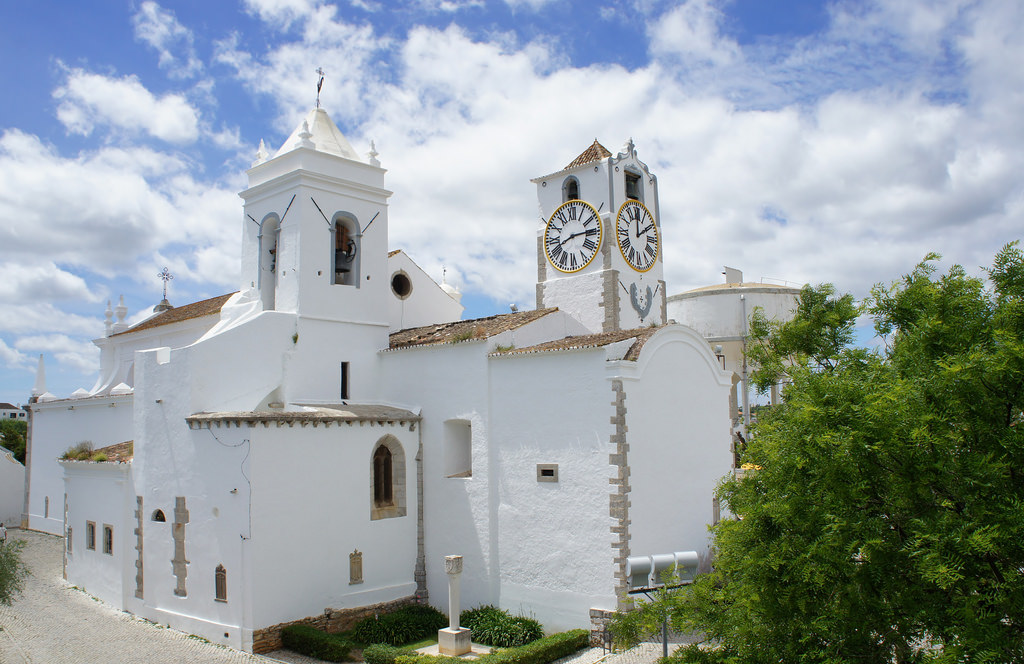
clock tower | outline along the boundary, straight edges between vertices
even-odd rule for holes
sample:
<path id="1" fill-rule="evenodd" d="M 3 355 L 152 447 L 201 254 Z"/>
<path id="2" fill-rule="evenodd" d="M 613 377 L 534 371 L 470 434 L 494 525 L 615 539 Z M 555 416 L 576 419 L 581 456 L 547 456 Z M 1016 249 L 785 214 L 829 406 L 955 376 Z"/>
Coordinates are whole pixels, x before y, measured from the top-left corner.
<path id="1" fill-rule="evenodd" d="M 666 322 L 666 302 L 657 179 L 637 156 L 632 139 L 615 156 L 596 140 L 563 170 L 531 180 L 536 184 L 542 225 L 538 234 L 538 263 L 537 308 L 556 307 L 574 316 L 595 333 L 636 328 Z"/>

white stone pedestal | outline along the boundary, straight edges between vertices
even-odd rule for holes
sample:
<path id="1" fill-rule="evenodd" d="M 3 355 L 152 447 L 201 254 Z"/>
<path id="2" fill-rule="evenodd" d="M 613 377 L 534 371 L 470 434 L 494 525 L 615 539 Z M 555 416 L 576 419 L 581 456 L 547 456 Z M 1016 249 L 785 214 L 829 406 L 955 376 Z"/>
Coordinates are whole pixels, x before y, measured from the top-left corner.
<path id="1" fill-rule="evenodd" d="M 462 570 L 462 556 L 445 556 L 445 567 L 449 580 L 449 627 L 438 630 L 438 647 L 440 654 L 448 656 L 460 656 L 470 652 L 472 648 L 470 630 L 466 628 L 460 628 L 459 621 L 461 613 L 460 606 L 460 593 L 459 580 Z"/>
<path id="2" fill-rule="evenodd" d="M 438 630 L 438 648 L 441 655 L 452 656 L 459 656 L 471 652 L 471 637 L 469 628 L 453 628 L 449 627 Z"/>

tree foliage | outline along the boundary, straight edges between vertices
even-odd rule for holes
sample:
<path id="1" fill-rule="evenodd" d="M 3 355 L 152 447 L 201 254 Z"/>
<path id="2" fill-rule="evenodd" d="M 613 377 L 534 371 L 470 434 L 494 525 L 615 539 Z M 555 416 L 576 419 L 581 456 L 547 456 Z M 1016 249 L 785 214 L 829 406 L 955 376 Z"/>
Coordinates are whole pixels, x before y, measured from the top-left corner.
<path id="1" fill-rule="evenodd" d="M 25 463 L 26 446 L 27 424 L 25 421 L 6 419 L 0 419 L 0 445 L 10 450 L 16 459 L 23 464 Z"/>
<path id="2" fill-rule="evenodd" d="M 0 604 L 11 605 L 15 597 L 21 593 L 25 579 L 29 573 L 22 559 L 22 551 L 25 544 L 23 540 L 14 540 L 9 537 L 6 542 L 0 541 Z"/>
<path id="3" fill-rule="evenodd" d="M 886 345 L 879 353 L 849 348 L 853 322 L 859 311 L 848 296 L 836 297 L 830 287 L 804 289 L 795 321 L 783 325 L 751 322 L 766 381 L 786 373 L 785 403 L 761 418 L 743 459 L 759 470 L 722 482 L 718 495 L 736 516 L 714 527 L 715 571 L 625 617 L 612 630 L 626 640 L 656 627 L 667 610 L 676 629 L 703 631 L 710 642 L 680 650 L 675 657 L 686 662 L 1007 662 L 1024 660 L 1024 388 L 1024 258 L 1015 243 L 998 253 L 986 280 L 971 277 L 958 265 L 936 278 L 932 255 L 896 284 L 876 287 L 866 307 Z"/>

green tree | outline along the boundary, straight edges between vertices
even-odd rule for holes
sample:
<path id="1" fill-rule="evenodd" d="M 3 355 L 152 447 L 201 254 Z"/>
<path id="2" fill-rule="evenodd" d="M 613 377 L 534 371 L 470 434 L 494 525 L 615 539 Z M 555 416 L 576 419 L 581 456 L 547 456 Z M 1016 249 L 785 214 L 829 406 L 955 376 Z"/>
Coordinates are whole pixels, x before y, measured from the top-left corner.
<path id="1" fill-rule="evenodd" d="M 22 559 L 21 554 L 25 544 L 23 540 L 14 540 L 9 537 L 6 542 L 0 542 L 0 604 L 11 605 L 15 596 L 21 593 L 24 581 L 29 573 Z"/>
<path id="2" fill-rule="evenodd" d="M 0 419 L 0 445 L 10 450 L 18 461 L 25 464 L 27 423 L 23 421 L 7 419 Z"/>
<path id="3" fill-rule="evenodd" d="M 886 345 L 879 353 L 850 347 L 848 334 L 859 311 L 847 297 L 835 297 L 830 287 L 803 290 L 796 319 L 787 324 L 751 324 L 762 363 L 761 385 L 786 374 L 785 403 L 762 416 L 744 458 L 759 470 L 722 482 L 718 495 L 737 517 L 716 526 L 714 571 L 693 584 L 621 619 L 613 629 L 626 642 L 655 627 L 662 611 L 668 610 L 675 628 L 701 630 L 715 646 L 681 648 L 675 657 L 686 662 L 1007 662 L 1024 660 L 1024 406 L 1024 258 L 1015 243 L 998 253 L 986 280 L 969 277 L 959 265 L 936 278 L 931 255 L 898 283 L 875 288 L 867 309 Z"/>

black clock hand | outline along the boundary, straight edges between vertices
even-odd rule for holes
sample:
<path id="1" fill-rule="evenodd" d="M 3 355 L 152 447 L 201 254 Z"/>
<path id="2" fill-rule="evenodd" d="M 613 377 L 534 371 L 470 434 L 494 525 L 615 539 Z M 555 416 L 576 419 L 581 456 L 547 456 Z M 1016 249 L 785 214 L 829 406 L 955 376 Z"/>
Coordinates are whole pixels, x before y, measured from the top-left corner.
<path id="1" fill-rule="evenodd" d="M 568 238 L 566 238 L 560 242 L 560 246 L 565 244 L 564 243 L 578 236 L 585 235 L 587 231 L 582 231 L 571 234 Z"/>
<path id="2" fill-rule="evenodd" d="M 642 231 L 639 231 L 637 237 L 639 237 L 645 234 L 653 227 L 653 223 L 647 227 Z M 639 225 L 638 223 L 638 227 L 639 229 Z"/>

